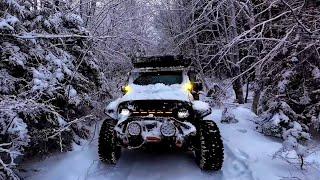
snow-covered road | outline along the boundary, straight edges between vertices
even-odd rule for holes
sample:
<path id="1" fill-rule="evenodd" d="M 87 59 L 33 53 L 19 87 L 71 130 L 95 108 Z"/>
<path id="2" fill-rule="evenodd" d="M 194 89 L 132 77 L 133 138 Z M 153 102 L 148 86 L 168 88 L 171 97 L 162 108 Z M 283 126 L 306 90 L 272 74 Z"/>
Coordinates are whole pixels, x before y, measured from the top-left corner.
<path id="1" fill-rule="evenodd" d="M 171 153 L 167 152 L 160 153 L 156 153 L 136 151 L 125 151 L 119 163 L 115 167 L 102 164 L 98 159 L 96 148 L 92 147 L 72 152 L 50 158 L 43 162 L 32 165 L 32 169 L 36 169 L 40 172 L 34 172 L 33 175 L 28 177 L 27 179 L 48 180 L 75 180 L 79 179 L 98 180 L 125 180 L 141 180 L 139 179 L 152 180 L 174 179 L 181 180 L 208 179 L 213 178 L 217 180 L 224 179 L 251 179 L 251 173 L 242 160 L 237 158 L 227 149 L 226 161 L 222 172 L 210 173 L 201 172 L 195 163 L 192 154 L 175 152 Z"/>
<path id="2" fill-rule="evenodd" d="M 28 171 L 22 174 L 26 179 L 35 180 L 82 180 L 86 179 L 91 180 L 138 180 L 142 179 L 147 180 L 164 180 L 168 179 L 183 180 L 208 179 L 223 180 L 271 180 L 294 176 L 301 177 L 301 172 L 285 163 L 279 160 L 272 160 L 272 156 L 275 151 L 281 147 L 280 143 L 272 140 L 258 133 L 254 129 L 254 125 L 251 121 L 255 115 L 245 108 L 239 107 L 234 109 L 234 113 L 239 121 L 237 124 L 224 124 L 218 123 L 222 134 L 225 146 L 225 160 L 222 171 L 213 173 L 202 172 L 197 166 L 191 153 L 169 152 L 159 152 L 131 151 L 125 150 L 119 162 L 116 166 L 109 166 L 102 163 L 98 160 L 97 147 L 97 141 L 95 140 L 84 146 L 77 146 L 74 151 L 60 154 L 39 162 L 28 162 L 22 166 Z M 304 179 L 313 180 L 319 179 L 316 175 L 315 168 L 305 172 L 310 174 L 310 177 L 303 175 Z M 219 122 L 221 115 L 221 110 L 213 110 L 212 118 Z"/>

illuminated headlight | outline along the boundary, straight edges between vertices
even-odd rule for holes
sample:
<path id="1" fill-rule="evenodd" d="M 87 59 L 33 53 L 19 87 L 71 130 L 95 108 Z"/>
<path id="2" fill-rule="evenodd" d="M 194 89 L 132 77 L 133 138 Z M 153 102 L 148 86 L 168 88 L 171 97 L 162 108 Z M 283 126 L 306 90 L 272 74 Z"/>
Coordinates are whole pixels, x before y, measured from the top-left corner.
<path id="1" fill-rule="evenodd" d="M 120 115 L 125 116 L 129 116 L 130 114 L 130 110 L 128 109 L 123 109 L 120 111 Z"/>
<path id="2" fill-rule="evenodd" d="M 128 94 L 132 92 L 133 90 L 131 86 L 127 85 L 128 86 L 125 86 L 123 90 L 125 94 Z"/>
<path id="3" fill-rule="evenodd" d="M 184 90 L 188 92 L 192 92 L 193 88 L 193 84 L 190 82 L 183 85 Z"/>
<path id="4" fill-rule="evenodd" d="M 174 124 L 170 122 L 166 122 L 162 124 L 160 128 L 160 131 L 163 136 L 169 137 L 174 136 L 176 132 L 176 128 Z"/>
<path id="5" fill-rule="evenodd" d="M 178 118 L 187 118 L 189 115 L 189 111 L 185 109 L 181 110 L 179 110 L 177 114 L 178 116 Z"/>
<path id="6" fill-rule="evenodd" d="M 141 127 L 138 123 L 134 122 L 130 123 L 129 122 L 127 129 L 128 133 L 132 136 L 136 136 L 140 135 L 141 131 Z"/>

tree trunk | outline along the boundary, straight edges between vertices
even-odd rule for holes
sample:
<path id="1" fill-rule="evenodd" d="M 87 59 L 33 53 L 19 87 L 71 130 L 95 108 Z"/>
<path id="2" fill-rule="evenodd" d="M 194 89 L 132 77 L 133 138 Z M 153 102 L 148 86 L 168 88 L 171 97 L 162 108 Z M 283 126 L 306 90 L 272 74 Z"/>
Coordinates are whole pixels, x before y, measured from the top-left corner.
<path id="1" fill-rule="evenodd" d="M 253 101 L 252 106 L 252 111 L 256 114 L 258 114 L 258 107 L 260 99 L 261 91 L 262 90 L 256 90 L 254 93 Z"/>
<path id="2" fill-rule="evenodd" d="M 85 6 L 84 2 L 85 4 L 84 0 L 80 0 L 79 3 L 79 12 L 81 17 L 84 22 L 85 20 Z"/>
<path id="3" fill-rule="evenodd" d="M 233 87 L 236 97 L 237 102 L 240 104 L 244 104 L 243 88 L 242 87 L 241 77 L 238 77 L 233 83 Z M 233 71 L 236 73 L 234 73 L 235 75 L 240 73 L 240 69 L 239 67 L 235 67 L 234 69 L 233 67 Z"/>
<path id="4" fill-rule="evenodd" d="M 246 89 L 245 102 L 246 103 L 248 103 L 249 87 L 250 79 L 249 77 L 247 78 Z"/>
<path id="5" fill-rule="evenodd" d="M 233 48 L 231 50 L 231 55 L 229 56 L 231 60 L 234 64 L 231 65 L 231 73 L 233 76 L 234 77 L 238 76 L 240 73 L 241 72 L 240 67 L 238 64 L 239 56 L 239 49 L 238 44 L 235 44 Z M 231 41 L 238 36 L 236 18 L 236 10 L 232 0 L 231 2 L 230 0 L 230 22 L 231 28 L 229 38 L 230 42 Z M 243 104 L 244 102 L 243 90 L 242 85 L 241 77 L 238 77 L 233 83 L 233 88 L 236 95 L 237 102 L 240 104 Z"/>
<path id="6" fill-rule="evenodd" d="M 252 106 L 252 111 L 256 114 L 258 114 L 258 107 L 260 99 L 261 91 L 262 87 L 263 89 L 261 82 L 261 78 L 260 73 L 261 75 L 260 68 L 261 67 L 256 67 L 255 72 L 255 77 L 254 94 Z"/>
<path id="7" fill-rule="evenodd" d="M 255 83 L 254 86 L 254 93 L 252 105 L 252 111 L 256 114 L 258 114 L 258 109 L 261 93 L 262 88 L 261 78 L 260 73 L 261 75 L 260 68 L 261 67 L 256 67 L 255 70 L 255 75 L 253 82 Z M 262 44 L 260 40 L 258 40 L 255 44 L 253 51 L 253 55 L 257 57 L 256 60 L 260 59 L 259 56 L 261 53 L 262 48 Z M 252 17 L 254 17 L 253 10 L 254 9 L 253 7 L 255 6 L 253 2 L 249 2 L 249 13 L 251 18 L 249 23 L 250 29 L 254 27 L 255 23 L 255 18 Z M 252 31 L 250 35 L 251 36 L 255 36 L 253 35 L 257 33 L 254 31 Z"/>
<path id="8" fill-rule="evenodd" d="M 91 0 L 91 1 L 87 6 L 87 13 L 86 11 L 87 17 L 85 22 L 85 26 L 87 27 L 90 26 L 89 23 L 94 16 L 96 9 L 97 4 L 97 0 Z"/>

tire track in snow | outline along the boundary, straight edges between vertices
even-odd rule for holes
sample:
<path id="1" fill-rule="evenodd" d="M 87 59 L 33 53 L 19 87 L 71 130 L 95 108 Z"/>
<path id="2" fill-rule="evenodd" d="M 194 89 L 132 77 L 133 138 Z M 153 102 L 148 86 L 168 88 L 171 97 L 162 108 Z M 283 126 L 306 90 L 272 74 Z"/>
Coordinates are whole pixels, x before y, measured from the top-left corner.
<path id="1" fill-rule="evenodd" d="M 251 169 L 246 161 L 248 161 L 249 156 L 243 152 L 236 148 L 234 152 L 226 143 L 224 143 L 225 161 L 223 169 L 224 179 L 225 180 L 254 180 Z"/>
<path id="2" fill-rule="evenodd" d="M 44 161 L 32 164 L 29 168 L 44 168 L 48 171 L 41 171 L 34 175 L 30 176 L 26 179 L 35 180 L 40 180 L 44 178 L 47 180 L 54 180 L 58 179 L 71 180 L 75 179 L 84 180 L 138 180 L 142 179 L 147 180 L 164 180 L 168 179 L 183 180 L 192 180 L 196 179 L 209 180 L 215 179 L 216 180 L 249 180 L 253 179 L 250 170 L 242 157 L 233 153 L 229 147 L 225 143 L 225 162 L 222 171 L 209 173 L 202 172 L 196 164 L 191 153 L 175 152 L 155 152 L 131 151 L 125 150 L 119 162 L 116 166 L 105 165 L 98 160 L 96 142 L 94 142 L 89 147 L 79 151 L 75 151 L 64 154 L 63 157 L 57 158 L 52 157 Z"/>

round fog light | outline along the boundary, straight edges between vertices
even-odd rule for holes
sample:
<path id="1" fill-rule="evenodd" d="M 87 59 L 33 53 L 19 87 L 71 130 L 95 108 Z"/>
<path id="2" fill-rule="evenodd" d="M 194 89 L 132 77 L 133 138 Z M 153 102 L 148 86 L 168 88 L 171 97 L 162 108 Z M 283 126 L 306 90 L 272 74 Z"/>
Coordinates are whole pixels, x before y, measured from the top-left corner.
<path id="1" fill-rule="evenodd" d="M 127 129 L 128 133 L 132 136 L 136 136 L 140 135 L 141 131 L 141 127 L 138 123 L 134 122 L 130 123 L 129 122 Z"/>
<path id="2" fill-rule="evenodd" d="M 162 135 L 167 137 L 174 136 L 176 132 L 176 128 L 174 124 L 170 122 L 166 122 L 162 124 L 160 128 L 160 131 Z"/>

